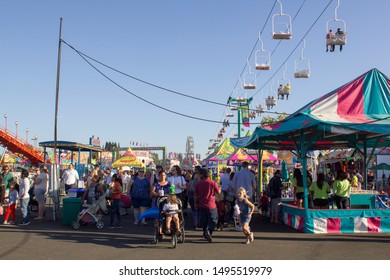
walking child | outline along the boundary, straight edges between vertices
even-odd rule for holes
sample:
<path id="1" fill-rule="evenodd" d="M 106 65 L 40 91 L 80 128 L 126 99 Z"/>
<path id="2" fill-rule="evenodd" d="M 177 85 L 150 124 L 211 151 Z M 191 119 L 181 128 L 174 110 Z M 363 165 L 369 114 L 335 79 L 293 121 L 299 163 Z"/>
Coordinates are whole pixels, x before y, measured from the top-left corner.
<path id="1" fill-rule="evenodd" d="M 114 228 L 114 223 L 115 217 L 116 215 L 117 223 L 117 227 L 120 228 L 122 227 L 121 215 L 120 214 L 120 208 L 122 189 L 122 181 L 120 177 L 118 176 L 114 176 L 114 184 L 112 188 L 111 187 L 112 199 L 110 211 L 110 228 Z"/>
<path id="2" fill-rule="evenodd" d="M 254 239 L 253 233 L 250 231 L 249 224 L 251 220 L 253 212 L 255 207 L 254 206 L 250 201 L 245 189 L 242 187 L 238 190 L 237 204 L 240 210 L 240 220 L 243 232 L 246 237 L 246 241 L 245 244 L 250 244 Z"/>
<path id="3" fill-rule="evenodd" d="M 268 216 L 268 212 L 270 201 L 270 199 L 267 195 L 266 196 L 264 192 L 261 192 L 260 203 L 261 208 L 261 212 L 263 216 Z"/>
<path id="4" fill-rule="evenodd" d="M 225 220 L 225 216 L 227 212 L 226 204 L 224 199 L 224 195 L 222 191 L 220 194 L 216 194 L 216 199 L 215 197 L 217 208 L 218 214 L 217 231 L 222 231 Z"/>
<path id="5" fill-rule="evenodd" d="M 16 182 L 14 181 L 10 183 L 10 190 L 8 198 L 8 207 L 5 216 L 4 223 L 2 224 L 15 224 L 15 213 L 16 205 L 18 198 L 18 192 L 15 188 L 15 186 Z M 11 214 L 11 221 L 8 221 L 8 219 Z"/>

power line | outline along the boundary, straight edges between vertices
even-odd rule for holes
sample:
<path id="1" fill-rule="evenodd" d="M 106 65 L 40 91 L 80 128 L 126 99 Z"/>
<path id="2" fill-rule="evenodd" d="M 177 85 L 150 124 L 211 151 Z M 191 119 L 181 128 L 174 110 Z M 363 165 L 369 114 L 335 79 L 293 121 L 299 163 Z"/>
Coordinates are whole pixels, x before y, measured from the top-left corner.
<path id="1" fill-rule="evenodd" d="M 226 104 L 213 101 L 200 98 L 196 97 L 176 91 L 163 87 L 153 83 L 149 82 L 128 74 L 115 68 L 108 65 L 82 52 L 77 49 L 68 43 L 64 40 L 62 40 L 62 42 L 72 49 L 90 65 L 96 70 L 98 69 L 92 65 L 86 58 L 95 62 L 113 71 L 130 78 L 140 82 L 159 89 L 165 91 L 166 91 L 185 97 L 212 104 L 226 107 L 227 105 Z M 274 114 L 282 114 L 277 112 L 267 111 L 267 113 Z"/>
<path id="2" fill-rule="evenodd" d="M 112 83 L 136 98 L 148 104 L 158 108 L 165 111 L 184 117 L 196 120 L 207 122 L 218 123 L 222 123 L 221 121 L 217 121 L 198 117 L 193 116 L 177 112 L 159 105 L 147 100 L 147 99 L 141 97 L 130 91 L 116 82 L 105 74 L 89 61 L 80 53 L 74 48 L 72 47 L 64 41 L 62 39 L 62 43 L 63 42 L 74 50 L 75 50 L 78 55 L 89 65 L 96 71 Z M 237 123 L 231 123 L 234 124 L 239 124 Z"/>
<path id="3" fill-rule="evenodd" d="M 313 23 L 305 34 L 283 62 L 270 78 L 266 81 L 263 86 L 254 93 L 251 98 L 253 98 L 261 91 L 262 91 L 266 84 L 268 84 L 285 64 L 290 58 L 295 51 L 304 39 L 309 33 L 330 5 L 331 4 L 333 0 L 330 0 L 328 3 Z M 296 13 L 292 21 L 293 23 L 297 17 L 302 9 L 306 1 L 307 0 L 304 0 Z M 277 1 L 275 1 L 273 6 L 268 16 L 266 21 L 260 34 L 262 34 L 265 27 L 274 8 Z M 253 54 L 255 48 L 259 40 L 259 38 L 258 37 L 253 48 L 249 56 L 249 58 L 251 58 Z M 280 39 L 278 43 L 272 52 L 271 57 L 275 52 L 281 43 Z M 246 63 L 240 75 L 241 77 L 246 67 Z M 234 88 L 236 88 L 237 84 L 240 81 L 238 80 L 235 85 Z M 261 72 L 259 72 L 256 77 L 260 77 L 259 76 Z"/>

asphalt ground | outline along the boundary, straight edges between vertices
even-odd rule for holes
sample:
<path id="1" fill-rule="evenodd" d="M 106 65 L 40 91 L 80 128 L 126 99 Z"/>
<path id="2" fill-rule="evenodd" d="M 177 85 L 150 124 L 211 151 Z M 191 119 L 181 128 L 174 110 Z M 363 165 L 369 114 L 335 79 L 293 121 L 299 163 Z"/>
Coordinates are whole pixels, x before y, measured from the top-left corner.
<path id="1" fill-rule="evenodd" d="M 153 236 L 153 220 L 148 220 L 148 226 L 133 225 L 133 217 L 131 208 L 128 215 L 122 216 L 123 227 L 111 229 L 106 227 L 98 230 L 94 224 L 88 224 L 75 231 L 70 225 L 63 225 L 61 218 L 53 221 L 51 209 L 48 208 L 45 220 L 34 220 L 38 213 L 31 212 L 31 224 L 27 226 L 9 225 L 2 225 L 3 217 L 0 218 L 0 260 L 162 260 L 308 260 L 390 260 L 390 234 L 358 234 L 318 235 L 301 233 L 283 224 L 271 224 L 268 218 L 255 213 L 251 222 L 251 228 L 254 233 L 255 241 L 248 245 L 244 244 L 245 239 L 242 233 L 237 231 L 232 227 L 213 233 L 213 243 L 207 242 L 202 235 L 202 231 L 186 229 L 185 243 L 178 244 L 173 250 L 169 237 L 165 237 L 161 243 L 152 244 Z M 106 226 L 109 224 L 109 215 L 104 215 L 103 220 Z M 192 225 L 187 214 L 186 223 L 186 228 Z M 20 219 L 20 209 L 17 209 L 17 220 Z"/>

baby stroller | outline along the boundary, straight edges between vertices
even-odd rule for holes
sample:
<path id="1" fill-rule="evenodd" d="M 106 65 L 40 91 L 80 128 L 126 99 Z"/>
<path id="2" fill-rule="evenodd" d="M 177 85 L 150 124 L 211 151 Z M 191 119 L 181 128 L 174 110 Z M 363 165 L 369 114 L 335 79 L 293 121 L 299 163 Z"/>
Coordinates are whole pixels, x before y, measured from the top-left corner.
<path id="1" fill-rule="evenodd" d="M 28 208 L 29 212 L 38 212 L 38 202 L 35 197 L 34 190 L 34 186 L 31 188 L 30 188 L 28 192 L 30 197 L 28 204 Z"/>
<path id="2" fill-rule="evenodd" d="M 159 217 L 155 220 L 154 227 L 154 243 L 157 244 L 162 241 L 163 237 L 167 231 L 166 224 L 166 216 L 163 210 L 165 204 L 168 203 L 168 196 L 162 196 L 157 199 L 157 206 L 159 210 Z M 183 212 L 182 211 L 182 203 L 180 199 L 176 199 L 178 200 L 179 210 L 178 214 L 179 218 L 180 229 L 180 233 L 177 233 L 173 220 L 171 223 L 171 228 L 169 229 L 171 233 L 167 236 L 171 236 L 171 243 L 173 248 L 176 248 L 177 243 L 184 243 L 185 239 L 185 235 L 184 226 L 185 225 Z M 162 232 L 162 234 L 159 233 Z"/>
<path id="3" fill-rule="evenodd" d="M 101 213 L 101 210 L 103 213 L 107 211 L 106 196 L 102 195 L 94 204 L 90 205 L 86 205 L 88 206 L 80 211 L 76 220 L 72 222 L 72 226 L 75 230 L 80 228 L 81 221 L 83 223 L 95 223 L 98 229 L 103 229 L 104 225 L 103 221 L 101 220 L 103 216 Z"/>

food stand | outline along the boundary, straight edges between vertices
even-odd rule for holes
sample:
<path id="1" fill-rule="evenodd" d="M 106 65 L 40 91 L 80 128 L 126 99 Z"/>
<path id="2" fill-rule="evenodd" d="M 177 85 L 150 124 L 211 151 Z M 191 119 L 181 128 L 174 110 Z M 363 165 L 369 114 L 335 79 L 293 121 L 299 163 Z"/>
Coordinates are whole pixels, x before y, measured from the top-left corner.
<path id="1" fill-rule="evenodd" d="M 358 150 L 362 157 L 364 170 L 364 181 L 367 182 L 367 166 L 373 157 L 373 153 L 368 153 L 368 149 L 384 148 L 390 146 L 390 85 L 389 78 L 376 69 L 372 69 L 348 83 L 311 102 L 285 119 L 274 124 L 256 128 L 251 137 L 236 138 L 230 140 L 235 147 L 263 150 L 284 150 L 295 151 L 301 160 L 302 165 L 304 192 L 304 208 L 300 208 L 287 204 L 282 204 L 282 220 L 285 224 L 305 233 L 335 233 L 390 232 L 390 212 L 389 208 L 339 209 L 309 209 L 307 174 L 307 152 L 312 151 L 353 148 Z M 364 207 L 372 206 L 369 194 L 361 195 L 357 194 L 352 200 L 357 203 L 363 203 Z"/>

